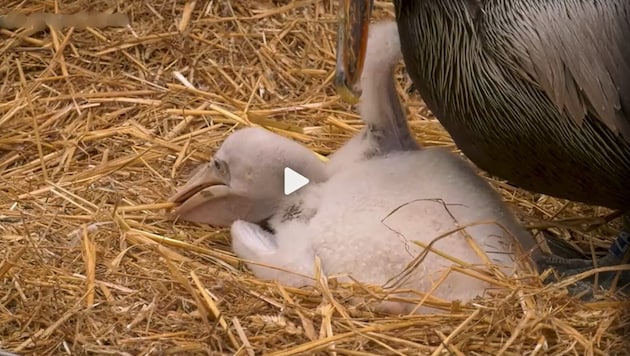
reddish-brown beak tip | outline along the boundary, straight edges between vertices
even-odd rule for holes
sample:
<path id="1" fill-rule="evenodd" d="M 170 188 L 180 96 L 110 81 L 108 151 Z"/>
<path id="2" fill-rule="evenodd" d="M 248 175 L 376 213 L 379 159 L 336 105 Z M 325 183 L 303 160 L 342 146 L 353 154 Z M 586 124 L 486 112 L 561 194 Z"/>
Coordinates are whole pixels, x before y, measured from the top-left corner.
<path id="1" fill-rule="evenodd" d="M 357 102 L 361 94 L 360 90 L 356 89 L 356 85 L 360 78 L 363 67 L 367 42 L 369 22 L 370 20 L 373 0 L 341 0 L 339 12 L 336 62 L 335 83 L 336 90 L 343 100 L 353 104 Z"/>

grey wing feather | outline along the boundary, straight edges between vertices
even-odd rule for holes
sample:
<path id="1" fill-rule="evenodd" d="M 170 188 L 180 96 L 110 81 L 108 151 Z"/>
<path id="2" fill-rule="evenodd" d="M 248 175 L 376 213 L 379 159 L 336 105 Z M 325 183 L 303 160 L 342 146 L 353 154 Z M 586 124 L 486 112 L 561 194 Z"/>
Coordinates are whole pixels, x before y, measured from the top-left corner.
<path id="1" fill-rule="evenodd" d="M 612 131 L 630 140 L 630 0 L 586 0 L 540 1 L 511 0 L 492 5 L 486 4 L 482 15 L 484 26 L 482 34 L 487 44 L 500 59 L 523 77 L 538 85 L 550 98 L 558 108 L 563 110 L 579 125 L 587 115 L 598 118 Z"/>

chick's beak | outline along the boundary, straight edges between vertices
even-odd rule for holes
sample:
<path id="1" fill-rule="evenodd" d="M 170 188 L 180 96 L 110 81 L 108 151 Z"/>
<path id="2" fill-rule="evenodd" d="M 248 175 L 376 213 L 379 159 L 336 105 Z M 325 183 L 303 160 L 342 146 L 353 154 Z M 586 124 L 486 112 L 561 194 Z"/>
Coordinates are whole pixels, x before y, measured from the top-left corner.
<path id="1" fill-rule="evenodd" d="M 185 185 L 179 188 L 176 193 L 169 198 L 168 201 L 181 204 L 173 212 L 174 215 L 180 215 L 197 207 L 205 203 L 211 199 L 218 198 L 217 192 L 224 192 L 229 190 L 228 183 L 229 183 L 224 175 L 216 169 L 212 162 L 211 162 L 200 167 L 192 176 Z"/>
<path id="2" fill-rule="evenodd" d="M 353 104 L 357 103 L 362 92 L 354 87 L 360 78 L 364 63 L 369 23 L 373 4 L 373 0 L 341 0 L 339 10 L 335 81 L 336 90 L 343 100 Z"/>

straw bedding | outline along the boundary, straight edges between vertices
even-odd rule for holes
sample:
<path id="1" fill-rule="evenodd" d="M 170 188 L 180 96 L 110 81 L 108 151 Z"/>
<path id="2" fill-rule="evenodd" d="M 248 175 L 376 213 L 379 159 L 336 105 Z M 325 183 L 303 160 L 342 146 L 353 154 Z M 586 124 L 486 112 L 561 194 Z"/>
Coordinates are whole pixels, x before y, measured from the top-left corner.
<path id="1" fill-rule="evenodd" d="M 230 131 L 248 125 L 260 125 L 294 139 L 324 155 L 333 151 L 361 127 L 356 112 L 337 97 L 332 86 L 336 28 L 336 2 L 328 1 L 93 1 L 5 1 L 0 11 L 74 13 L 85 10 L 128 13 L 132 28 L 47 29 L 21 38 L 16 30 L 0 29 L 0 277 L 0 349 L 32 355 L 86 354 L 121 355 L 219 354 L 458 355 L 589 355 L 628 354 L 627 332 L 630 319 L 626 304 L 609 295 L 588 304 L 567 297 L 566 283 L 546 287 L 533 275 L 497 281 L 508 288 L 499 288 L 473 304 L 447 306 L 443 315 L 401 317 L 373 314 L 369 306 L 382 292 L 357 285 L 342 285 L 322 277 L 315 288 L 293 289 L 255 279 L 231 253 L 227 231 L 170 220 L 166 200 L 198 164 L 209 158 Z M 615 234 L 615 225 L 600 223 L 607 211 L 522 191 L 499 181 L 491 181 L 526 224 L 544 227 L 590 254 L 591 245 L 600 253 Z M 419 141 L 428 146 L 455 147 L 417 95 L 410 94 L 408 81 L 400 70 L 400 92 L 410 114 L 410 123 Z M 377 17 L 391 17 L 392 5 L 377 2 Z M 363 296 L 366 304 L 352 302 L 356 296 Z"/>

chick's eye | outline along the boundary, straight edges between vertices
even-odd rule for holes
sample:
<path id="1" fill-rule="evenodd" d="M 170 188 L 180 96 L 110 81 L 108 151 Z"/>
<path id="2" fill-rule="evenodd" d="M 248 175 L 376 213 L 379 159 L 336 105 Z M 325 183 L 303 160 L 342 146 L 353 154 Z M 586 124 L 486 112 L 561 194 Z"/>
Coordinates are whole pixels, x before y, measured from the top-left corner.
<path id="1" fill-rule="evenodd" d="M 213 166 L 216 171 L 223 175 L 227 174 L 227 166 L 224 161 L 218 159 L 214 159 L 213 162 Z"/>

